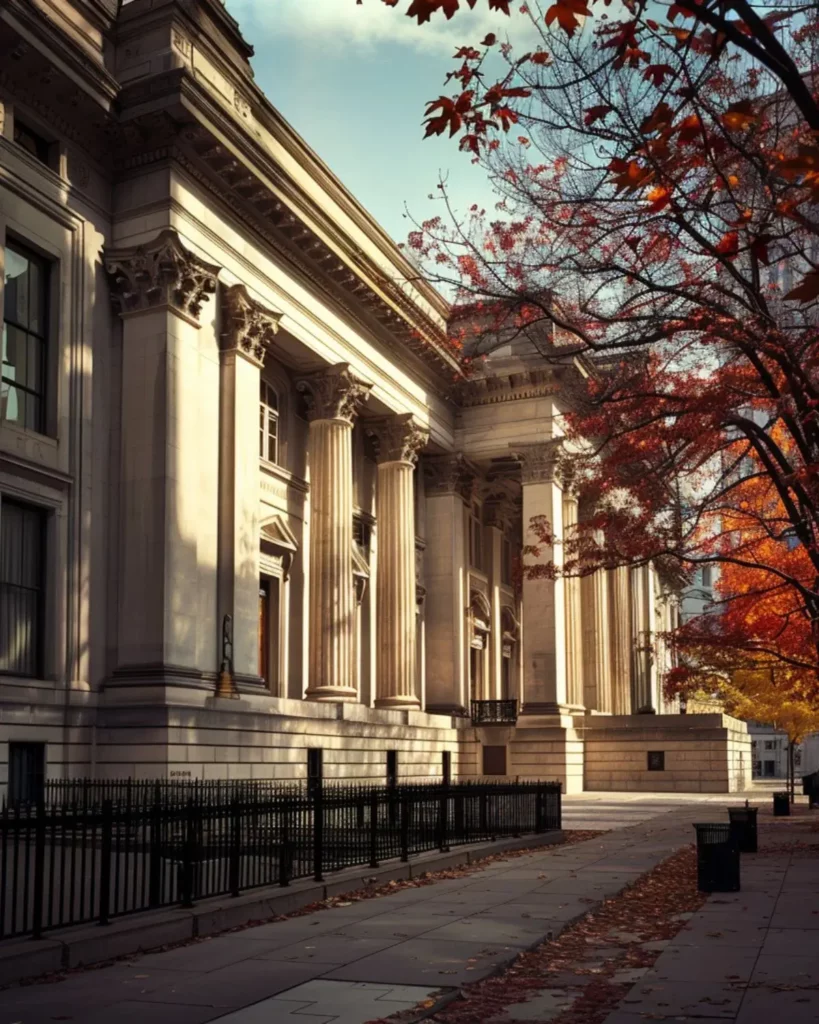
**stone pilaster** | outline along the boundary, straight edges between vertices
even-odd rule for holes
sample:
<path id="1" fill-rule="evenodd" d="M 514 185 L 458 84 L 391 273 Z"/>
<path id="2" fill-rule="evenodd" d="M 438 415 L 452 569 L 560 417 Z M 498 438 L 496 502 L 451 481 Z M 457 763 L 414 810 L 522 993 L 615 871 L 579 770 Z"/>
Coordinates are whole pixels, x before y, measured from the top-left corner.
<path id="1" fill-rule="evenodd" d="M 629 567 L 620 566 L 609 572 L 610 593 L 611 663 L 612 711 L 616 715 L 628 715 L 632 712 L 631 689 L 631 620 Z"/>
<path id="2" fill-rule="evenodd" d="M 340 364 L 297 381 L 297 388 L 307 396 L 309 422 L 310 498 L 310 576 L 309 623 L 310 637 L 308 698 L 319 701 L 341 702 L 358 700 L 354 666 L 355 636 L 355 601 L 352 554 L 353 537 L 352 448 L 352 429 L 355 418 L 371 387 L 355 377 L 348 364 Z"/>
<path id="3" fill-rule="evenodd" d="M 565 627 L 567 694 L 567 702 L 574 708 L 584 707 L 582 611 L 581 600 L 581 579 L 577 576 L 564 578 L 565 600 Z M 571 489 L 565 489 L 563 496 L 563 536 L 568 539 L 576 529 L 578 521 L 578 501 Z"/>
<path id="4" fill-rule="evenodd" d="M 252 300 L 243 284 L 223 288 L 220 342 L 220 499 L 218 580 L 220 621 L 230 614 L 233 626 L 233 670 L 239 677 L 257 677 L 259 673 L 258 657 L 259 603 L 259 448 L 258 444 L 260 373 L 265 356 L 277 333 L 281 316 Z"/>
<path id="5" fill-rule="evenodd" d="M 413 477 L 419 450 L 428 442 L 428 432 L 420 428 L 411 415 L 396 415 L 371 426 L 378 445 L 377 517 L 379 537 L 379 556 L 377 578 L 377 686 L 376 707 L 414 709 L 420 708 L 417 668 L 417 613 L 414 492 Z"/>
<path id="6" fill-rule="evenodd" d="M 105 252 L 105 266 L 111 281 L 112 298 L 122 319 L 122 358 L 118 600 L 117 663 L 113 678 L 162 685 L 173 679 L 198 682 L 204 671 L 218 671 L 220 627 L 213 573 L 217 558 L 218 478 L 218 424 L 215 418 L 203 425 L 203 409 L 218 407 L 217 339 L 211 322 L 200 322 L 205 302 L 216 292 L 218 269 L 187 250 L 174 230 L 164 230 L 150 243 Z"/>
<path id="7" fill-rule="evenodd" d="M 635 712 L 645 711 L 653 708 L 652 693 L 653 634 L 652 625 L 652 599 L 649 586 L 650 582 L 647 566 L 635 566 L 630 573 L 631 597 L 631 641 L 632 663 L 632 704 Z"/>
<path id="8" fill-rule="evenodd" d="M 532 525 L 534 518 L 545 517 L 554 538 L 561 538 L 563 530 L 563 498 L 558 464 L 562 443 L 559 439 L 525 446 L 517 451 L 521 464 L 524 546 L 535 545 L 539 548 L 539 556 L 526 556 L 525 565 L 531 569 L 538 564 L 554 563 L 558 576 L 554 578 L 524 573 L 522 607 L 523 676 L 522 698 L 524 714 L 554 714 L 563 711 L 567 704 L 565 625 L 565 581 L 559 574 L 563 559 L 562 545 L 540 543 Z"/>

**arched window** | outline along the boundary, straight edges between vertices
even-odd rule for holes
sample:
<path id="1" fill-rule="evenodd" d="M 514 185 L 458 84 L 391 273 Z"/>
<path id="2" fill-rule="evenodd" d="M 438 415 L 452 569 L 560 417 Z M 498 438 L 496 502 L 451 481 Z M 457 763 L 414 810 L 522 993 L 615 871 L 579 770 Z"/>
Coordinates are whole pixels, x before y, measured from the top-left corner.
<path id="1" fill-rule="evenodd" d="M 469 616 L 470 622 L 470 696 L 473 701 L 486 700 L 486 695 L 488 668 L 487 661 L 489 636 L 491 619 L 491 608 L 485 594 L 473 589 L 470 596 Z"/>
<path id="2" fill-rule="evenodd" d="M 516 660 L 516 646 L 518 641 L 519 627 L 513 611 L 506 605 L 501 611 L 501 627 L 502 635 L 501 662 L 500 699 L 509 700 L 514 696 L 516 688 L 515 668 Z"/>
<path id="3" fill-rule="evenodd" d="M 260 384 L 260 457 L 271 463 L 279 463 L 279 397 L 275 388 L 263 379 Z"/>

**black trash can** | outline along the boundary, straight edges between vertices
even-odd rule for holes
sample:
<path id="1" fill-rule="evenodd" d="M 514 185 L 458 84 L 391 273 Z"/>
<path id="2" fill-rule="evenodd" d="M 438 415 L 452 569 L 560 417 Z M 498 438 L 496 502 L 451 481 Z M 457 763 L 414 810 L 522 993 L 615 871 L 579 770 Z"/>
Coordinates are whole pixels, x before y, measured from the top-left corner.
<path id="1" fill-rule="evenodd" d="M 814 772 L 802 777 L 803 794 L 809 796 L 809 806 L 812 807 L 819 805 L 819 772 Z"/>
<path id="2" fill-rule="evenodd" d="M 702 892 L 734 892 L 740 890 L 740 851 L 738 841 L 730 823 L 694 824 L 697 837 L 697 865 L 698 889 Z"/>
<path id="3" fill-rule="evenodd" d="M 787 791 L 781 791 L 773 794 L 773 816 L 790 816 L 790 799 Z"/>
<path id="4" fill-rule="evenodd" d="M 758 848 L 757 835 L 757 808 L 748 806 L 739 808 L 728 808 L 729 820 L 732 832 L 736 840 L 741 853 L 756 853 Z"/>

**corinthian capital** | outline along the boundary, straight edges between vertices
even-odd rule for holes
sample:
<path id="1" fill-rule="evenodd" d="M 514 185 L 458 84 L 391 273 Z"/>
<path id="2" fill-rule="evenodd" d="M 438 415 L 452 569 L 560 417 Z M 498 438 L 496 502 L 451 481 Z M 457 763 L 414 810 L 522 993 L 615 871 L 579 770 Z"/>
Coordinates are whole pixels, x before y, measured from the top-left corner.
<path id="1" fill-rule="evenodd" d="M 417 460 L 419 451 L 426 445 L 429 437 L 429 431 L 420 427 L 411 414 L 391 416 L 383 420 L 368 424 L 368 432 L 376 439 L 378 463 L 405 462 L 414 465 Z"/>
<path id="2" fill-rule="evenodd" d="M 263 363 L 266 349 L 270 347 L 279 328 L 280 314 L 270 311 L 250 297 L 244 285 L 238 284 L 223 290 L 223 310 L 221 338 L 223 350 L 239 352 L 261 367 Z"/>
<path id="3" fill-rule="evenodd" d="M 112 280 L 112 296 L 122 315 L 164 306 L 172 308 L 197 321 L 203 302 L 215 292 L 219 267 L 205 263 L 184 247 L 176 231 L 166 228 L 151 243 L 124 250 L 112 250 L 106 254 L 105 267 Z"/>
<path id="4" fill-rule="evenodd" d="M 559 470 L 563 439 L 553 439 L 548 441 L 523 445 L 516 449 L 515 453 L 521 464 L 521 480 L 523 484 L 542 482 L 561 482 Z"/>
<path id="5" fill-rule="evenodd" d="M 442 455 L 424 458 L 424 470 L 428 493 L 435 494 L 459 493 L 466 501 L 471 497 L 478 475 L 477 469 L 460 453 Z"/>
<path id="6" fill-rule="evenodd" d="M 303 378 L 296 383 L 297 389 L 305 394 L 308 407 L 308 420 L 344 420 L 352 425 L 362 405 L 367 399 L 372 386 L 357 378 L 352 372 L 349 364 L 343 363 Z"/>

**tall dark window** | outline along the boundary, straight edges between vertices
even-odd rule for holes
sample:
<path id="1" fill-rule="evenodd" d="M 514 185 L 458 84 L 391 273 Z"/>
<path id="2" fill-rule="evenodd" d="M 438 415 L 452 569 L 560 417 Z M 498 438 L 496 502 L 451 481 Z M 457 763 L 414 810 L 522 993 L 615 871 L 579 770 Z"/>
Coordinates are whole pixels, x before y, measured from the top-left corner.
<path id="1" fill-rule="evenodd" d="M 387 783 L 388 787 L 393 788 L 397 786 L 398 782 L 398 758 L 397 751 L 393 750 L 388 750 L 386 755 L 387 759 L 386 769 Z"/>
<path id="2" fill-rule="evenodd" d="M 451 781 L 451 752 L 445 750 L 442 754 L 442 779 L 445 784 L 449 784 Z"/>
<path id="3" fill-rule="evenodd" d="M 45 779 L 45 744 L 29 742 L 9 742 L 8 789 L 9 803 L 23 803 L 36 802 L 43 799 Z"/>
<path id="4" fill-rule="evenodd" d="M 308 789 L 311 793 L 321 788 L 323 777 L 323 750 L 320 748 L 309 748 L 307 752 L 307 771 Z"/>
<path id="5" fill-rule="evenodd" d="M 4 498 L 0 504 L 0 673 L 32 677 L 42 675 L 43 568 L 45 531 L 43 511 Z"/>
<path id="6" fill-rule="evenodd" d="M 2 344 L 2 372 L 0 380 L 0 419 L 41 432 L 45 425 L 45 379 L 46 371 L 48 263 L 16 243 L 8 242 L 5 249 L 3 327 Z"/>

